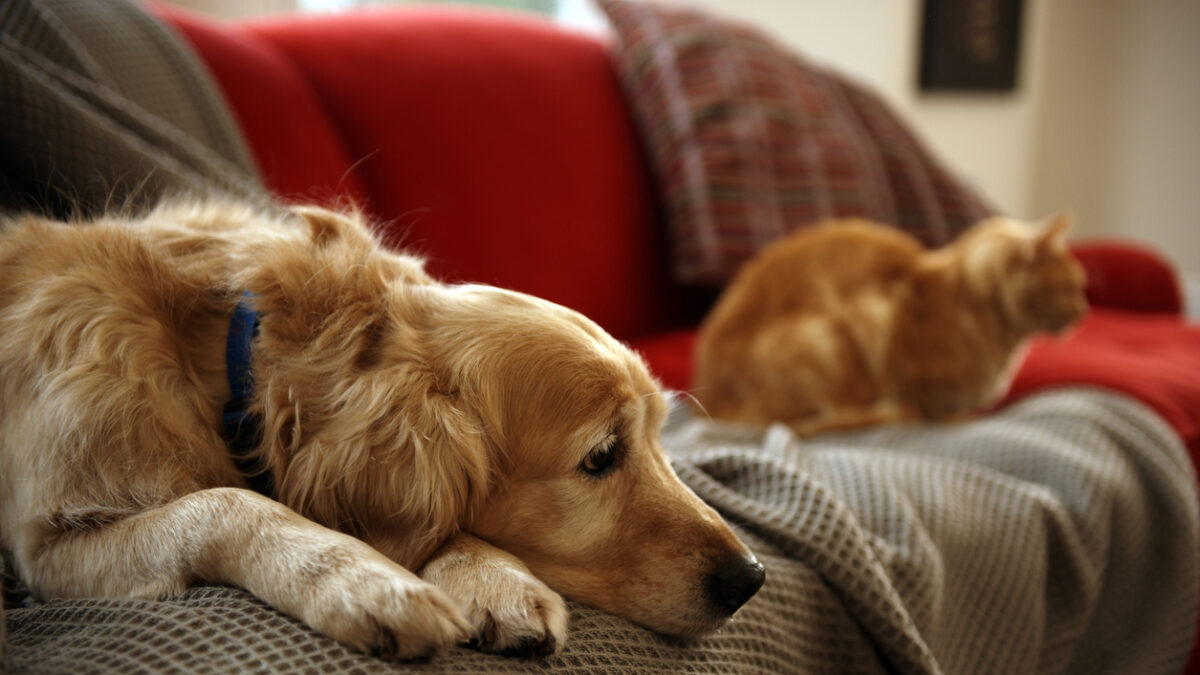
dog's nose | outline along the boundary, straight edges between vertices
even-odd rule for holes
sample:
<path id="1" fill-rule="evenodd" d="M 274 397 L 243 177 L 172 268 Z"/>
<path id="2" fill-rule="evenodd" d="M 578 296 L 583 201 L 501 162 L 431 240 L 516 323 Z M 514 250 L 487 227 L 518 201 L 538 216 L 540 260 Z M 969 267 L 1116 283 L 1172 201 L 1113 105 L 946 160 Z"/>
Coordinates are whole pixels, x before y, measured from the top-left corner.
<path id="1" fill-rule="evenodd" d="M 709 591 L 715 604 L 724 611 L 731 615 L 754 595 L 763 585 L 765 578 L 765 571 L 763 566 L 752 554 L 732 556 L 718 565 L 709 580 Z"/>

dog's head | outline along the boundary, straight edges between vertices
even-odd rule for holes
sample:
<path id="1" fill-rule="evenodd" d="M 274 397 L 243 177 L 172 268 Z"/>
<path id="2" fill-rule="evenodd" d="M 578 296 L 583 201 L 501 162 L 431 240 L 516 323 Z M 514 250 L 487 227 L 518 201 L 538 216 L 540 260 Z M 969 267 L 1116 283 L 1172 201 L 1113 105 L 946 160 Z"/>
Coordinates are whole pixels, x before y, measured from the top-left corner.
<path id="1" fill-rule="evenodd" d="M 658 440 L 668 405 L 640 358 L 580 314 L 535 298 L 482 285 L 438 289 L 444 303 L 439 342 L 444 348 L 441 361 L 464 401 L 477 411 L 490 454 L 495 458 L 494 483 L 465 525 L 467 530 L 520 557 L 538 577 L 566 596 L 625 617 L 668 635 L 695 636 L 715 629 L 756 592 L 763 582 L 764 570 L 716 512 L 694 495 L 675 475 Z"/>
<path id="2" fill-rule="evenodd" d="M 264 423 L 264 453 L 277 481 L 279 498 L 312 519 L 357 534 L 408 566 L 420 566 L 442 539 L 462 528 L 521 558 L 537 576 L 562 594 L 671 635 L 694 636 L 716 629 L 762 586 L 764 570 L 716 512 L 702 502 L 676 477 L 658 440 L 667 403 L 640 358 L 579 313 L 533 297 L 486 286 L 446 286 L 429 280 L 416 259 L 382 251 L 359 223 L 321 210 L 300 212 L 312 227 L 311 241 L 290 241 L 262 260 L 244 284 L 257 295 L 263 326 L 254 362 Z"/>

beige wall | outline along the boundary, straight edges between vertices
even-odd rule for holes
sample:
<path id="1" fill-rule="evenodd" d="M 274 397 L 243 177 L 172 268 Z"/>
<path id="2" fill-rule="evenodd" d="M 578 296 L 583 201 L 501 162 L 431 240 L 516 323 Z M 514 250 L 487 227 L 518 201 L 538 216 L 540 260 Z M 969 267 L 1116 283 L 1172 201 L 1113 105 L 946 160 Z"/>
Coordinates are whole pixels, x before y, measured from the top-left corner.
<path id="1" fill-rule="evenodd" d="M 1118 236 L 1150 243 L 1176 261 L 1194 292 L 1200 282 L 1200 3 L 1193 0 L 1155 0 L 1097 3 L 1092 0 L 1053 0 L 1046 20 L 1060 39 L 1048 47 L 1045 100 L 1032 201 L 1036 206 L 1058 201 L 1074 205 L 1085 234 Z"/>

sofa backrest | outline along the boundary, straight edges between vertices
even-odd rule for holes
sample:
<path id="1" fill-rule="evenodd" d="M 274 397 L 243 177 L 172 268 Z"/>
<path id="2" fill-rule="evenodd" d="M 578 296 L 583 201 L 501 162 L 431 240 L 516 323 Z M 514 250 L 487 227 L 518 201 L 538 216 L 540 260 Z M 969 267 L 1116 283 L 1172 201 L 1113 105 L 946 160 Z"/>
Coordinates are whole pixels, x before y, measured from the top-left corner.
<path id="1" fill-rule="evenodd" d="M 331 15 L 290 15 L 249 22 L 219 23 L 159 5 L 153 9 L 192 43 L 221 86 L 254 153 L 266 184 L 286 200 L 327 202 L 348 198 L 365 207 L 385 228 L 385 241 L 425 254 L 431 271 L 443 280 L 484 282 L 531 293 L 582 311 L 620 338 L 630 339 L 680 323 L 680 292 L 670 283 L 649 174 L 604 41 L 596 37 L 570 32 L 532 16 L 478 9 L 430 8 L 376 9 Z"/>

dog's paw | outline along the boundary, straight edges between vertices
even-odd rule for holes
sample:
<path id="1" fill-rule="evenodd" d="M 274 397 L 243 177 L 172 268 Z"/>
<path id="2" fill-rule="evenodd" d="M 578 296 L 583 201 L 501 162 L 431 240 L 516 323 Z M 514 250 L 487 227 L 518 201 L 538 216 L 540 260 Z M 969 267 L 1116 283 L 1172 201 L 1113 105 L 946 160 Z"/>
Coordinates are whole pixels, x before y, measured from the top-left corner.
<path id="1" fill-rule="evenodd" d="M 316 629 L 351 647 L 391 660 L 428 658 L 468 639 L 473 633 L 473 627 L 463 616 L 457 604 L 437 588 L 397 565 L 360 562 L 327 574 L 313 593 L 309 622 Z"/>
<path id="2" fill-rule="evenodd" d="M 486 588 L 478 589 L 475 596 L 465 601 L 464 606 L 468 620 L 475 628 L 470 645 L 485 652 L 528 657 L 543 657 L 554 653 L 566 639 L 567 621 L 567 608 L 562 597 L 526 571 L 519 569 L 504 569 Z"/>
<path id="3" fill-rule="evenodd" d="M 522 562 L 510 554 L 464 534 L 434 558 L 423 570 L 422 577 L 436 585 L 459 603 L 473 629 L 469 645 L 485 652 L 532 657 L 541 657 L 554 653 L 566 640 L 568 612 L 563 598 L 534 576 Z"/>

